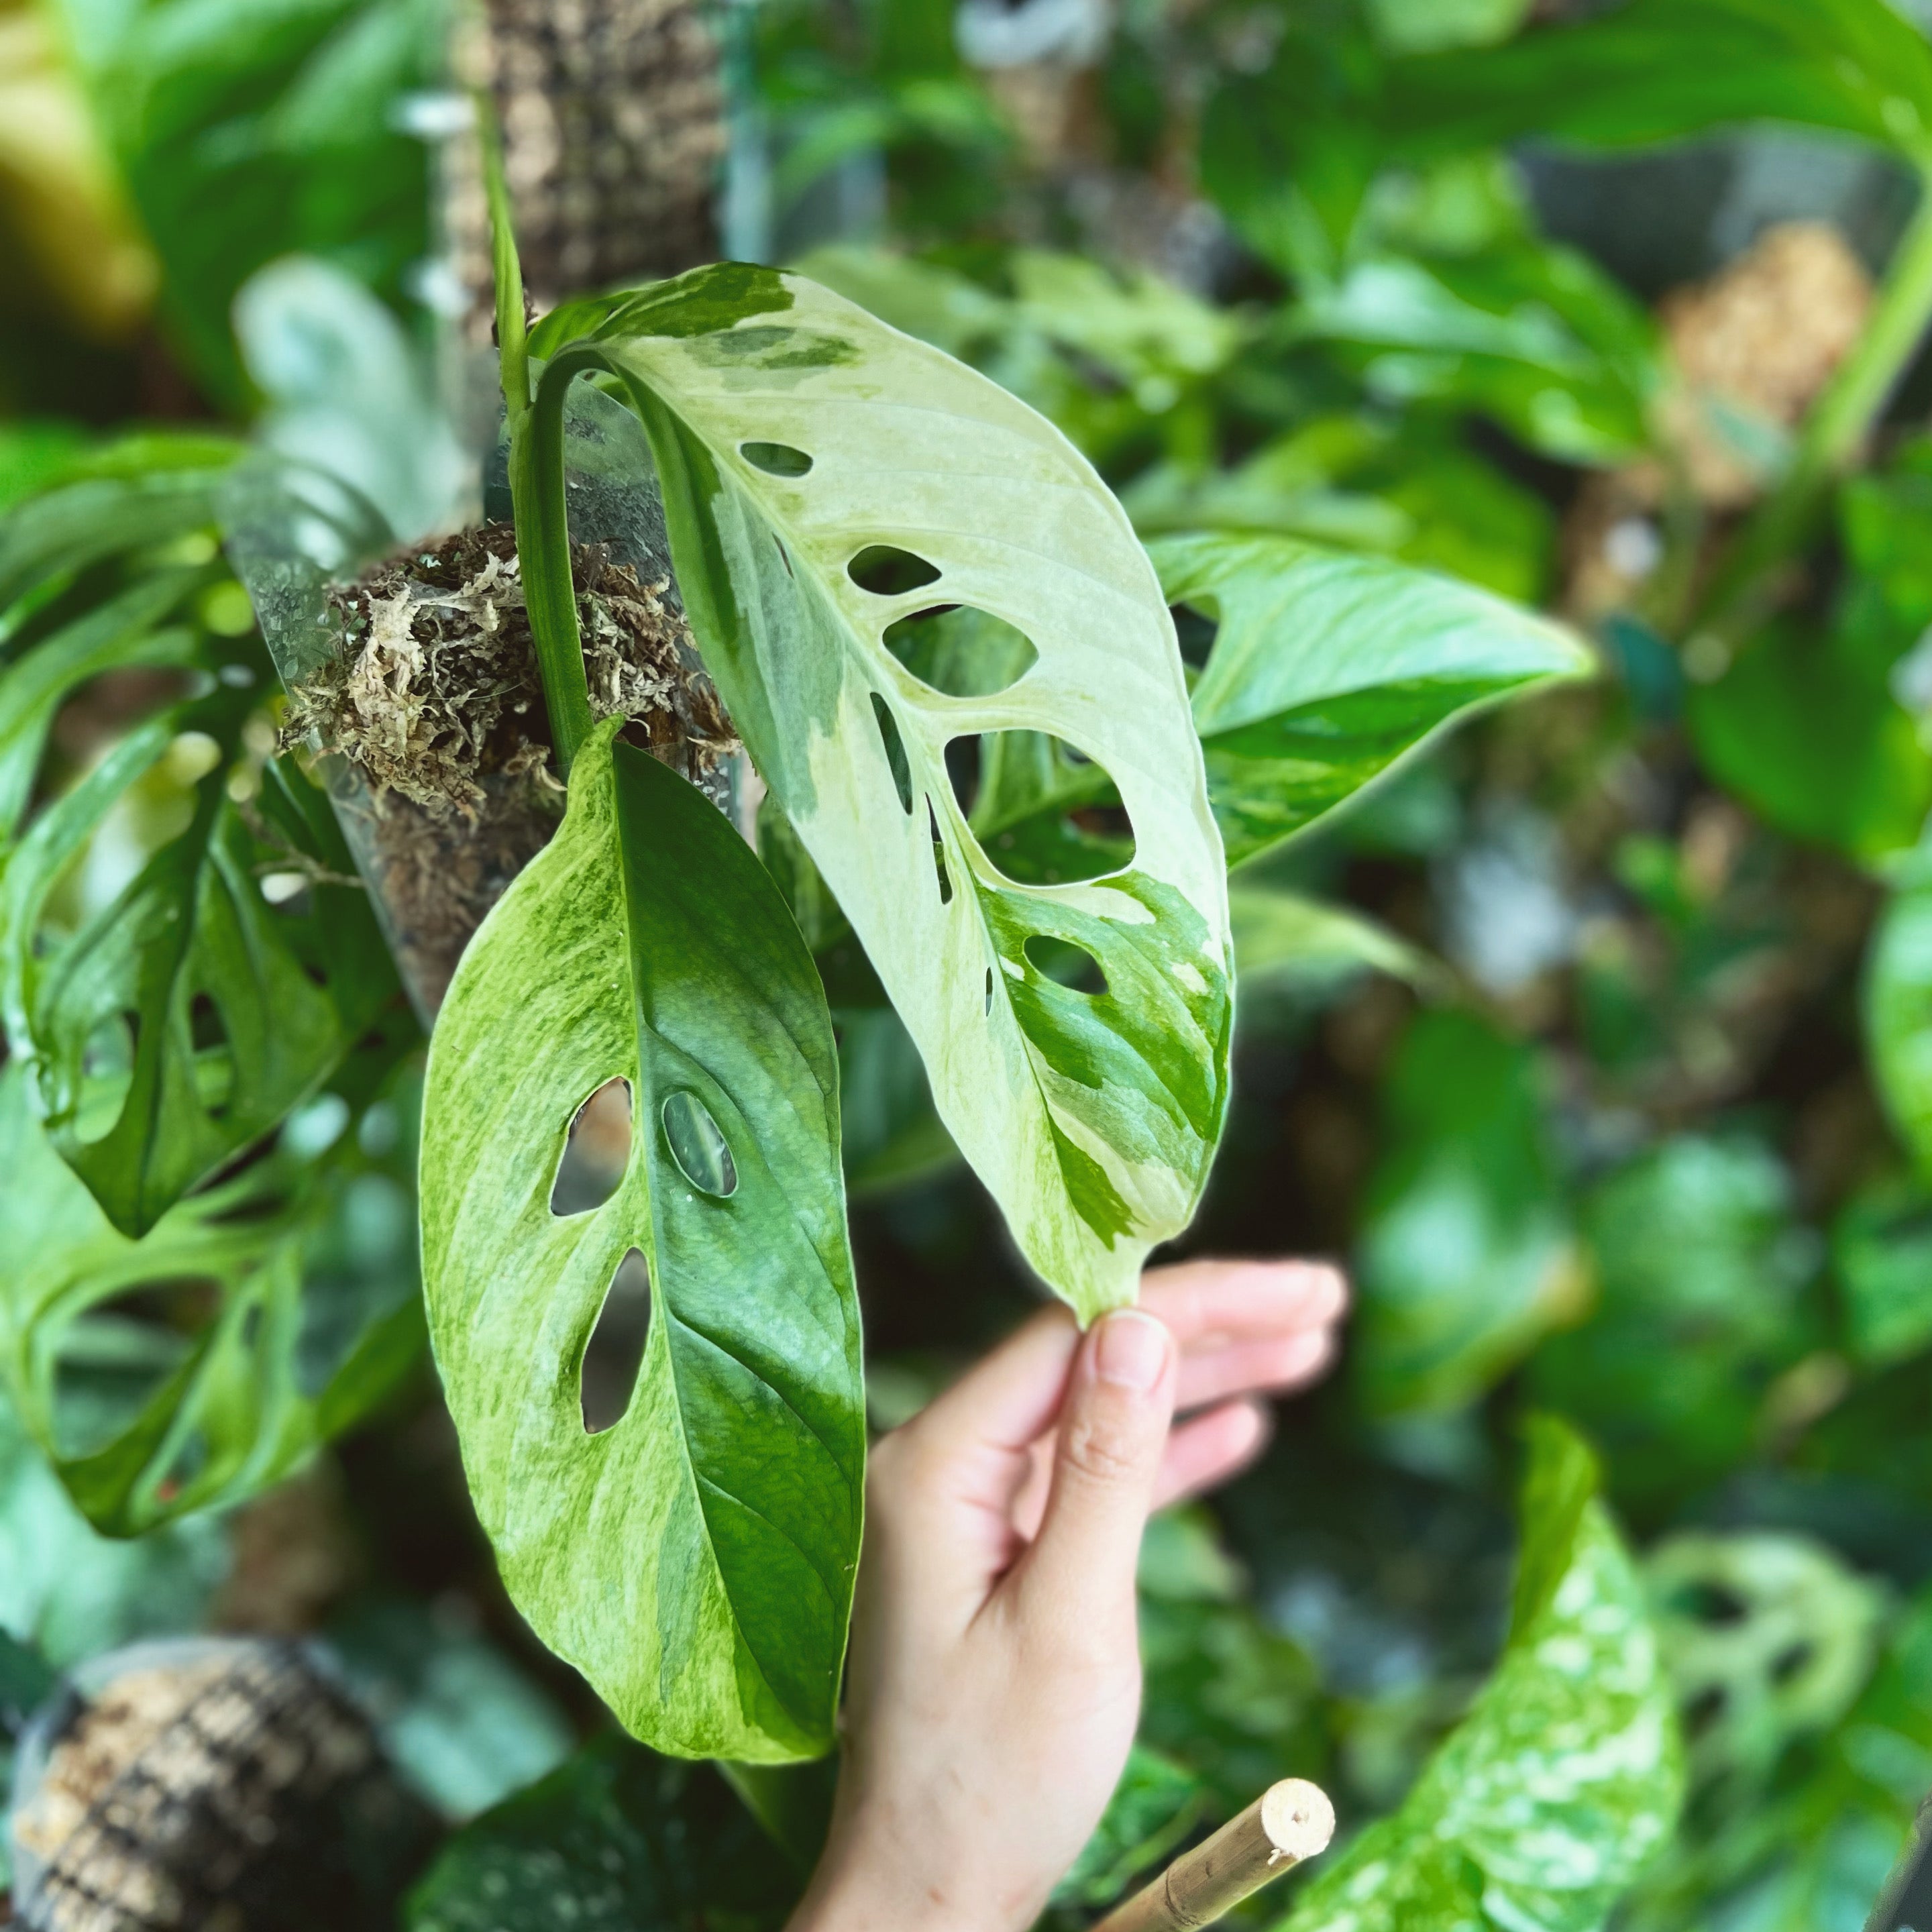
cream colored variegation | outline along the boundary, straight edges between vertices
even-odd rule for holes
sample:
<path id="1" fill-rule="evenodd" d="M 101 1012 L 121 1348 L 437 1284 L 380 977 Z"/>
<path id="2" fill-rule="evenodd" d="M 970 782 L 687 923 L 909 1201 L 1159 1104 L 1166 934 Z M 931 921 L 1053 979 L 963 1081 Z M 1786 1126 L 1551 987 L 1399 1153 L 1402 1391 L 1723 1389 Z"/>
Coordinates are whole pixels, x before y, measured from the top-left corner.
<path id="1" fill-rule="evenodd" d="M 944 1123 L 1001 1205 L 1026 1256 L 1084 1319 L 1132 1298 L 1148 1249 L 1184 1227 L 1198 1198 L 1225 1111 L 1232 999 L 1225 868 L 1172 625 L 1158 581 L 1124 514 L 1088 463 L 1053 425 L 978 374 L 802 278 L 728 266 L 584 311 L 574 361 L 620 375 L 652 436 L 682 590 L 707 662 L 760 770 L 856 930 L 923 1058 Z M 956 803 L 944 753 L 955 736 L 1010 729 L 1053 734 L 1111 773 L 1132 822 L 1136 851 L 1127 870 L 1084 884 L 1016 883 L 999 871 Z M 881 640 L 887 626 L 912 613 L 953 603 L 978 608 L 1024 632 L 1038 659 L 1018 683 L 991 698 L 949 698 L 904 670 Z M 1078 944 L 1099 961 L 1108 992 L 1094 998 L 1060 986 L 1028 962 L 1024 945 L 1036 933 Z M 938 569 L 937 580 L 892 597 L 861 589 L 847 566 L 874 545 L 908 551 Z M 754 460 L 761 444 L 802 452 L 810 470 L 786 476 Z M 910 790 L 905 808 L 877 706 L 895 720 Z M 569 350 L 571 317 L 532 344 L 554 358 Z"/>

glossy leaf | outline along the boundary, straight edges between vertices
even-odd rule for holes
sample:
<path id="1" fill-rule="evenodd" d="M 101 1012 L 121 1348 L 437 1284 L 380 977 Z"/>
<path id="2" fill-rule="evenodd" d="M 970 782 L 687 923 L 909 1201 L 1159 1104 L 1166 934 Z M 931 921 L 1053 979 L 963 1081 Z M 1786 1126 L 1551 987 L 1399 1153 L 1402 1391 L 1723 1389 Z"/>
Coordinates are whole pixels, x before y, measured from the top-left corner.
<path id="1" fill-rule="evenodd" d="M 1289 538 L 1209 534 L 1156 540 L 1150 548 L 1170 602 L 1190 604 L 1220 620 L 1212 654 L 1192 698 L 1214 809 L 1232 865 L 1299 831 L 1384 772 L 1438 730 L 1475 708 L 1554 678 L 1588 674 L 1594 662 L 1582 644 L 1560 627 L 1467 585 L 1385 562 L 1320 550 Z"/>
<path id="2" fill-rule="evenodd" d="M 237 290 L 256 268 L 292 250 L 322 255 L 393 298 L 428 244 L 429 179 L 424 146 L 398 124 L 404 98 L 441 76 L 441 10 L 428 0 L 59 0 L 58 12 L 103 130 L 163 267 L 162 312 L 177 340 L 202 378 L 236 406 L 250 400 L 231 338 L 230 310 Z"/>
<path id="3" fill-rule="evenodd" d="M 1932 140 L 1932 52 L 1920 30 L 1881 0 L 1634 0 L 1596 19 L 1531 32 L 1502 48 L 1420 57 L 1392 64 L 1384 105 L 1385 124 L 1400 148 L 1418 153 L 1496 146 L 1526 136 L 1618 146 L 1675 140 L 1727 124 L 1777 121 L 1849 134 L 1921 157 Z"/>
<path id="4" fill-rule="evenodd" d="M 1365 1830 L 1334 1863 L 1322 1869 L 1283 1924 L 1283 1932 L 1464 1932 L 1492 1925 L 1516 1932 L 1594 1932 L 1673 1828 L 1682 1786 L 1682 1763 L 1670 1689 L 1648 1617 L 1642 1584 L 1594 1492 L 1596 1472 L 1588 1450 L 1562 1424 L 1544 1420 L 1533 1427 L 1514 1616 L 1504 1657 L 1466 1718 L 1432 1758 L 1398 1812 Z"/>
<path id="5" fill-rule="evenodd" d="M 517 1604 L 547 1643 L 578 1666 L 630 1729 L 675 1752 L 767 1761 L 814 1754 L 830 1742 L 859 1536 L 864 1441 L 858 1312 L 844 1224 L 835 1047 L 817 974 L 776 888 L 727 820 L 684 782 L 615 739 L 610 720 L 578 752 L 563 827 L 500 902 L 464 956 L 431 1044 L 422 1178 L 424 1268 L 433 1336 L 477 1507 Z M 580 1366 L 615 1272 L 634 1248 L 649 1268 L 650 1319 L 642 1364 L 622 1419 L 590 1435 L 580 1408 Z M 611 1078 L 628 1084 L 635 1132 L 622 1183 L 601 1206 L 572 1215 L 553 1211 L 550 1190 L 574 1116 Z M 725 1151 L 732 1184 L 672 1134 L 666 1105 L 682 1095 Z"/>
<path id="6" fill-rule="evenodd" d="M 394 970 L 327 804 L 292 767 L 255 765 L 242 738 L 272 676 L 241 592 L 214 556 L 214 494 L 232 447 L 160 436 L 114 445 L 86 458 L 79 479 L 19 506 L 0 522 L 0 591 L 14 602 L 0 686 L 0 1004 L 12 1052 L 32 1066 L 55 1143 L 123 1232 L 139 1235 L 186 1192 L 263 1136 L 326 1078 L 396 992 Z M 158 706 L 140 716 L 78 781 L 28 818 L 29 806 L 48 785 L 47 736 L 58 709 L 104 674 L 160 672 Z M 124 888 L 89 856 L 106 826 L 106 847 L 139 854 Z M 271 874 L 281 896 L 272 906 L 262 894 Z"/>
<path id="7" fill-rule="evenodd" d="M 445 1846 L 404 1905 L 405 1932 L 498 1932 L 504 1928 L 566 1924 L 578 1932 L 778 1932 L 795 1900 L 800 1881 L 714 1767 L 670 1762 L 618 1736 L 596 1739 L 546 1778 L 474 1820 Z"/>
<path id="8" fill-rule="evenodd" d="M 555 410 L 572 370 L 608 369 L 624 382 L 652 439 L 682 592 L 709 668 L 760 770 L 854 928 L 926 1061 L 940 1118 L 1002 1207 L 1026 1257 L 1084 1318 L 1131 1298 L 1148 1250 L 1187 1224 L 1225 1115 L 1230 1012 L 1223 867 L 1186 716 L 1181 662 L 1159 589 L 1120 508 L 1058 431 L 989 382 L 800 278 L 728 266 L 643 292 L 566 307 L 538 327 L 532 351 L 553 356 L 537 414 Z M 1132 866 L 1075 884 L 1048 860 L 1024 883 L 1007 871 L 958 804 L 946 766 L 948 742 L 982 731 L 1052 734 L 1112 778 L 1133 829 Z M 912 675 L 883 641 L 890 626 L 939 603 L 977 608 L 1024 634 L 1038 659 L 1018 683 L 992 697 L 950 698 Z M 1105 992 L 1074 991 L 1040 970 L 1027 950 L 1040 937 L 1078 946 L 1096 961 Z M 802 474 L 772 474 L 744 452 L 776 444 L 810 459 Z M 875 554 L 907 574 L 875 575 Z"/>
<path id="9" fill-rule="evenodd" d="M 0 1075 L 0 1248 L 13 1258 L 0 1288 L 0 1340 L 8 1396 L 77 1506 L 97 1528 L 116 1536 L 141 1534 L 190 1512 L 242 1499 L 276 1480 L 376 1403 L 419 1354 L 422 1337 L 406 1183 L 345 1141 L 333 1154 L 311 1144 L 319 1132 L 341 1136 L 352 1110 L 347 1099 L 331 1094 L 292 1127 L 281 1149 L 175 1208 L 140 1241 L 121 1234 L 57 1156 L 39 1124 L 28 1070 L 16 1063 Z M 350 1071 L 360 1100 L 412 1036 L 407 1028 Z"/>
<path id="10" fill-rule="evenodd" d="M 124 889 L 70 937 L 50 926 L 50 907 L 68 866 L 128 787 L 193 730 L 232 758 L 244 706 L 224 694 L 154 716 L 122 741 L 86 778 L 40 814 L 0 872 L 0 994 L 14 1048 L 34 1066 L 50 1136 L 118 1228 L 136 1236 L 154 1227 L 172 1204 L 268 1131 L 319 1086 L 394 998 L 394 970 L 326 801 L 293 768 L 270 766 L 257 801 L 245 810 L 228 796 L 224 757 L 196 782 L 188 827 L 158 850 Z M 270 875 L 304 887 L 292 898 L 272 905 L 262 888 Z"/>

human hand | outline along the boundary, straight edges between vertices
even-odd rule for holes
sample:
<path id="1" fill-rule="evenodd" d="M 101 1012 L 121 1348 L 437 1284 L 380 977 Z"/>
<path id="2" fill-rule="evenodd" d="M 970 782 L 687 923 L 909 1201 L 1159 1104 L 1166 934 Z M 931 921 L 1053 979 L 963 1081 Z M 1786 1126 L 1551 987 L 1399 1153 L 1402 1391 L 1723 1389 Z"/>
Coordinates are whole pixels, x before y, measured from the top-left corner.
<path id="1" fill-rule="evenodd" d="M 872 1453 L 848 1679 L 844 1752 L 829 1844 L 788 1932 L 1018 1932 L 1030 1924 L 1096 1825 L 1123 1768 L 1137 1724 L 1141 1687 L 1135 1589 L 1136 1557 L 1149 1511 L 1226 1479 L 1258 1453 L 1268 1431 L 1262 1394 L 1304 1386 L 1328 1364 L 1346 1292 L 1335 1270 L 1312 1263 L 1200 1262 L 1148 1276 L 1138 1307 L 1106 1316 L 1083 1338 L 1064 1308 L 1042 1313 Z"/>

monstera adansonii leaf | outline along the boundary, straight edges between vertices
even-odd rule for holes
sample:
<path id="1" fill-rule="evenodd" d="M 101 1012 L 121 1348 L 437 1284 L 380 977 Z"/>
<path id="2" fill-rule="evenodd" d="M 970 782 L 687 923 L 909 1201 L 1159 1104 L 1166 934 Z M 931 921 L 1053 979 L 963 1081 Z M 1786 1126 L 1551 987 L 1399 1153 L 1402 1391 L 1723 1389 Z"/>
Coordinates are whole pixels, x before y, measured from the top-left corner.
<path id="1" fill-rule="evenodd" d="M 532 353 L 548 358 L 535 416 L 554 422 L 572 376 L 595 371 L 621 388 L 646 425 L 662 486 L 679 584 L 706 664 L 758 769 L 848 917 L 927 1064 L 938 1111 L 998 1201 L 1028 1259 L 1084 1320 L 1132 1298 L 1148 1248 L 1185 1226 L 1198 1201 L 1226 1112 L 1232 1004 L 1224 865 L 1187 710 L 1184 670 L 1166 600 L 1125 515 L 1088 464 L 1054 426 L 986 378 L 800 277 L 727 264 L 645 290 L 557 310 L 531 337 Z M 948 765 L 975 748 L 982 775 L 998 772 L 1016 735 L 1050 747 L 1117 797 L 1131 831 L 1092 866 L 1012 871 L 969 817 Z M 980 614 L 1016 636 L 1018 673 L 994 689 L 956 695 L 914 674 L 895 645 L 912 620 L 954 608 Z M 1048 968 L 1083 954 L 1084 978 Z"/>
<path id="2" fill-rule="evenodd" d="M 47 1136 L 123 1234 L 146 1234 L 178 1199 L 252 1147 L 330 1077 L 398 992 L 394 968 L 326 799 L 296 769 L 249 754 L 243 740 L 273 674 L 237 586 L 215 555 L 213 493 L 232 447 L 159 436 L 128 439 L 88 458 L 90 473 L 19 506 L 0 520 L 0 1010 L 11 1055 L 32 1070 Z M 144 698 L 149 708 L 63 790 L 46 768 L 56 714 L 106 676 L 119 701 Z M 157 841 L 166 813 L 179 806 L 186 824 Z"/>
<path id="3" fill-rule="evenodd" d="M 1554 678 L 1588 675 L 1594 662 L 1582 642 L 1562 628 L 1505 600 L 1430 572 L 1270 536 L 1210 533 L 1157 539 L 1150 548 L 1168 598 L 1219 620 L 1212 654 L 1192 694 L 1193 716 L 1206 760 L 1210 796 L 1232 865 L 1300 830 L 1383 772 L 1432 734 L 1469 711 Z"/>
<path id="4" fill-rule="evenodd" d="M 674 1754 L 770 1762 L 817 1754 L 830 1746 L 860 1533 L 865 1438 L 859 1321 L 840 1179 L 836 1048 L 818 975 L 776 885 L 727 819 L 684 781 L 615 737 L 616 718 L 596 728 L 576 753 L 563 826 L 492 911 L 462 958 L 431 1041 L 421 1174 L 424 1270 L 434 1345 L 460 1434 L 470 1488 L 513 1597 L 542 1638 L 580 1669 L 633 1732 Z M 592 1433 L 582 1401 L 584 1364 L 620 1274 L 634 1256 L 648 1274 L 648 1322 L 634 1382 L 619 1419 Z M 574 1208 L 554 1192 L 574 1119 L 613 1080 L 626 1084 L 634 1123 L 623 1178 L 600 1204 Z"/>

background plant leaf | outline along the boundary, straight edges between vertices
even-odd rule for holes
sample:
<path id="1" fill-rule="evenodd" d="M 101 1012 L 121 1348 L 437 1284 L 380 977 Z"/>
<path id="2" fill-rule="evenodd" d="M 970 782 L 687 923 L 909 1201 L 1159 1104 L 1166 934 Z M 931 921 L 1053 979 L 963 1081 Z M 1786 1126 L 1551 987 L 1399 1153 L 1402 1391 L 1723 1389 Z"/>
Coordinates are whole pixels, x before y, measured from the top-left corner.
<path id="1" fill-rule="evenodd" d="M 858 1313 L 844 1228 L 834 1046 L 819 981 L 781 898 L 729 823 L 690 786 L 614 738 L 612 719 L 578 754 L 564 826 L 500 903 L 464 955 L 431 1043 L 422 1178 L 424 1269 L 433 1336 L 476 1504 L 513 1595 L 540 1636 L 583 1672 L 627 1726 L 665 1749 L 759 1762 L 812 1755 L 829 1744 L 858 1545 L 864 1442 Z M 580 1368 L 616 1271 L 633 1248 L 649 1267 L 650 1324 L 635 1387 L 620 1420 L 592 1436 L 580 1408 Z M 613 1078 L 627 1082 L 637 1123 L 624 1179 L 603 1205 L 567 1215 L 553 1211 L 550 1191 L 573 1118 L 593 1092 Z M 728 1150 L 734 1186 L 701 1189 L 664 1110 L 695 1096 Z"/>
<path id="2" fill-rule="evenodd" d="M 402 1922 L 408 1932 L 493 1932 L 506 1925 L 562 1922 L 581 1932 L 778 1932 L 795 1900 L 799 1882 L 715 1767 L 670 1761 L 618 1735 L 597 1738 L 547 1778 L 478 1818 L 446 1845 L 407 1899 Z"/>
<path id="3" fill-rule="evenodd" d="M 1288 538 L 1209 534 L 1156 539 L 1150 547 L 1168 598 L 1219 618 L 1213 652 L 1193 694 L 1193 713 L 1208 764 L 1210 796 L 1233 866 L 1311 824 L 1384 772 L 1434 732 L 1474 707 L 1552 678 L 1586 674 L 1593 662 L 1583 645 L 1557 626 L 1462 584 L 1380 560 L 1324 552 Z"/>
<path id="4" fill-rule="evenodd" d="M 1522 1592 L 1504 1655 L 1468 1715 L 1433 1757 L 1396 1814 L 1370 1826 L 1302 1893 L 1283 1932 L 1444 1931 L 1485 1924 L 1556 1932 L 1593 1932 L 1675 1826 L 1683 1774 L 1673 1708 L 1639 1576 L 1599 1502 L 1578 1498 L 1594 1484 L 1590 1452 L 1564 1425 L 1546 1419 L 1532 1426 L 1520 1564 L 1538 1586 Z"/>
<path id="5" fill-rule="evenodd" d="M 385 1159 L 364 1154 L 350 1127 L 414 1036 L 406 1025 L 344 1070 L 348 1094 L 326 1093 L 289 1126 L 278 1150 L 172 1210 L 140 1241 L 120 1233 L 55 1154 L 38 1120 L 28 1070 L 16 1063 L 0 1074 L 0 1158 L 13 1180 L 0 1198 L 0 1242 L 14 1258 L 0 1288 L 0 1330 L 8 1391 L 22 1421 L 89 1522 L 116 1536 L 140 1534 L 190 1512 L 240 1500 L 270 1485 L 379 1402 L 420 1355 L 423 1334 L 406 1186 L 412 1147 L 405 1140 Z M 392 1118 L 413 1096 L 380 1102 Z"/>

